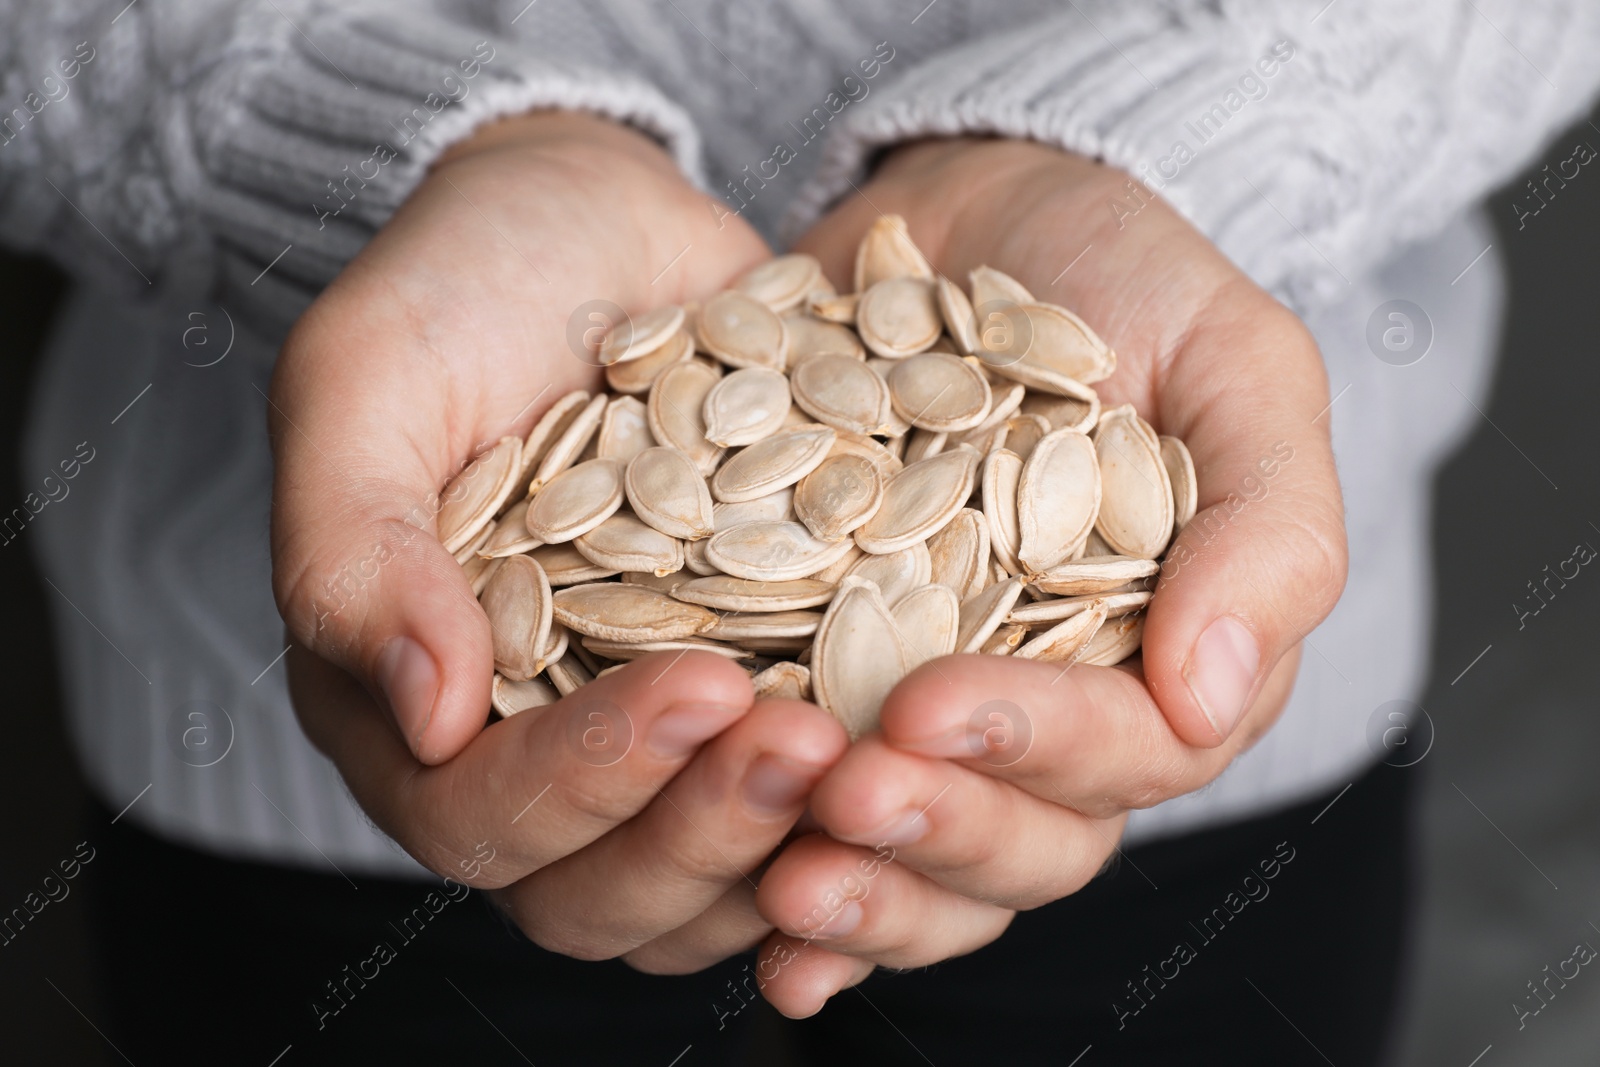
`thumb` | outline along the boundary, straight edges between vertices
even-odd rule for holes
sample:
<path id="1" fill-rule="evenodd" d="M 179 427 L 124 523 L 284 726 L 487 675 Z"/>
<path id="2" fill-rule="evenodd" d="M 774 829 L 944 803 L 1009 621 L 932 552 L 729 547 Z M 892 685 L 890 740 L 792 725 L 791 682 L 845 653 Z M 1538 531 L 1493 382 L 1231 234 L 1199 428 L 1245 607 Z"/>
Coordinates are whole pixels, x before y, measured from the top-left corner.
<path id="1" fill-rule="evenodd" d="M 1316 346 L 1297 318 L 1266 297 L 1236 302 L 1236 314 L 1217 318 L 1190 333 L 1162 383 L 1158 409 L 1162 432 L 1182 437 L 1193 456 L 1198 488 L 1197 511 L 1169 548 L 1149 614 L 1143 647 L 1146 681 L 1173 730 L 1188 744 L 1212 748 L 1235 731 L 1279 660 L 1329 614 L 1343 589 L 1347 566 L 1343 508 L 1325 419 L 1317 420 L 1328 399 L 1325 373 Z"/>
<path id="2" fill-rule="evenodd" d="M 344 422 L 295 405 L 282 388 L 275 388 L 269 415 L 276 459 L 272 529 L 273 583 L 279 609 L 293 640 L 355 676 L 389 712 L 411 751 L 424 763 L 437 764 L 457 754 L 482 728 L 489 710 L 493 657 L 491 629 L 462 567 L 436 536 L 439 518 L 456 489 L 439 490 L 440 478 L 390 430 Z M 466 484 L 473 467 L 455 481 Z"/>

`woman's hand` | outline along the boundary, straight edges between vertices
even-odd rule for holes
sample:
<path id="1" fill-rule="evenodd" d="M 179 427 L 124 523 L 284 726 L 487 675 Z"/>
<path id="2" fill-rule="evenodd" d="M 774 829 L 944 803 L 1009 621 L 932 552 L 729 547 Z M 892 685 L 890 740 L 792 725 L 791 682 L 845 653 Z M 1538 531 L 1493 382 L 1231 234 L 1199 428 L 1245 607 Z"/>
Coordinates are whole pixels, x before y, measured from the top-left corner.
<path id="1" fill-rule="evenodd" d="M 598 369 L 568 344 L 568 317 L 589 300 L 610 300 L 633 313 L 714 293 L 769 253 L 758 235 L 737 220 L 722 224 L 653 141 L 599 118 L 553 112 L 496 123 L 453 150 L 298 323 L 276 367 L 269 413 L 276 461 L 273 521 L 274 592 L 296 647 L 289 658 L 291 694 L 306 735 L 336 763 L 358 802 L 380 827 L 432 871 L 491 890 L 517 923 L 540 945 L 580 957 L 620 956 L 699 915 L 725 894 L 754 896 L 747 875 L 776 847 L 802 810 L 806 793 L 845 748 L 844 731 L 815 707 L 754 704 L 746 673 L 719 657 L 698 654 L 642 660 L 561 702 L 485 728 L 493 670 L 490 627 L 462 570 L 434 535 L 439 492 L 465 457 L 508 434 L 524 435 L 543 410 L 572 388 L 596 388 Z M 655 967 L 692 969 L 714 962 L 688 949 L 653 956 Z M 767 931 L 749 905 L 730 952 L 756 943 Z"/>
<path id="2" fill-rule="evenodd" d="M 992 140 L 954 140 L 911 145 L 891 155 L 872 182 L 817 225 L 798 247 L 819 256 L 831 278 L 847 279 L 857 240 L 879 213 L 899 213 L 938 271 L 963 283 L 970 268 L 989 263 L 1017 278 L 1039 298 L 1076 310 L 1119 353 L 1117 373 L 1096 387 L 1107 405 L 1131 402 L 1158 430 L 1186 441 L 1198 473 L 1200 512 L 1171 547 L 1144 631 L 1142 666 L 1072 668 L 992 656 L 954 656 L 925 665 L 902 682 L 883 708 L 882 732 L 859 741 L 817 787 L 811 808 L 824 831 L 788 845 L 762 878 L 757 905 L 774 927 L 756 969 L 767 998 L 792 1017 L 808 1015 L 877 966 L 921 966 L 974 950 L 1001 935 L 1016 910 L 1037 907 L 1081 889 L 1111 857 L 1130 809 L 1151 806 L 1209 783 L 1276 720 L 1291 690 L 1302 638 L 1329 613 L 1344 585 L 1346 558 L 1341 501 L 1323 412 L 1329 397 L 1317 348 L 1298 320 L 1240 273 L 1206 239 L 1146 190 L 1135 199 L 1127 175 L 1037 144 Z"/>

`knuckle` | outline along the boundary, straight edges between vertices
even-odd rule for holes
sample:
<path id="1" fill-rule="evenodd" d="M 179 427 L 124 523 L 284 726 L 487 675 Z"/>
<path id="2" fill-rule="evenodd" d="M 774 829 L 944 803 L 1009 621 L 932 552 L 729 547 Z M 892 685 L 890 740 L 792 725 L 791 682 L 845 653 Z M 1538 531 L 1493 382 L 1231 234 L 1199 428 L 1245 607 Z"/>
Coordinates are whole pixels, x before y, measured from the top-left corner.
<path id="1" fill-rule="evenodd" d="M 580 764 L 568 768 L 563 780 L 557 782 L 554 789 L 563 806 L 581 820 L 610 827 L 622 823 L 636 814 L 636 804 L 632 791 L 619 787 L 620 783 L 614 774 L 607 774 L 611 767 L 593 767 Z"/>
<path id="2" fill-rule="evenodd" d="M 1329 612 L 1342 594 L 1347 580 L 1349 563 L 1346 530 L 1336 495 L 1333 500 L 1313 501 L 1302 500 L 1281 512 L 1284 522 L 1280 534 L 1290 581 L 1301 591 L 1307 605 L 1314 609 L 1318 620 Z"/>
<path id="3" fill-rule="evenodd" d="M 1179 753 L 1150 749 L 1136 754 L 1130 762 L 1129 785 L 1119 804 L 1126 809 L 1146 809 L 1188 792 L 1202 784 L 1194 781 L 1192 771 L 1187 760 Z"/>
<path id="4" fill-rule="evenodd" d="M 670 835 L 664 834 L 657 838 L 661 843 L 655 849 L 655 870 L 651 876 L 651 884 L 664 885 L 680 883 L 722 891 L 748 873 L 741 865 L 730 859 L 725 859 L 703 846 L 697 847 L 697 841 L 674 841 Z"/>

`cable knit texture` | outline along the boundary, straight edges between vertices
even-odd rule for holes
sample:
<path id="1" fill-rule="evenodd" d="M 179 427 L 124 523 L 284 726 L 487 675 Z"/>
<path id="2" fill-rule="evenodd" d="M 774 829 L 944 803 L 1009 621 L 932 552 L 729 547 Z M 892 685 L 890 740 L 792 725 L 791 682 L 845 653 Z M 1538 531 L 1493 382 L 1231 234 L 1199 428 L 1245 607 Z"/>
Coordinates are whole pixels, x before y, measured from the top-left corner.
<path id="1" fill-rule="evenodd" d="M 1589 0 L 1334 0 L 1198 0 L 900 4 L 867 0 L 674 0 L 407 0 L 366 7 L 309 0 L 0 0 L 0 238 L 52 256 L 84 280 L 49 355 L 28 434 L 28 471 L 50 470 L 86 436 L 97 452 L 69 499 L 51 503 L 22 532 L 63 598 L 56 616 L 75 741 L 91 780 L 110 806 L 169 836 L 233 854 L 356 871 L 416 873 L 416 866 L 370 826 L 295 726 L 284 684 L 266 541 L 270 463 L 261 411 L 275 351 L 289 325 L 413 189 L 442 149 L 490 118 L 542 107 L 584 108 L 636 126 L 665 143 L 687 173 L 772 237 L 794 233 L 862 180 L 880 151 L 911 138 L 962 132 L 1032 138 L 1123 166 L 1157 189 L 1254 277 L 1309 318 L 1343 399 L 1330 413 L 1351 526 L 1352 580 L 1344 601 L 1314 639 L 1281 724 L 1206 791 L 1133 816 L 1130 841 L 1240 817 L 1342 783 L 1370 757 L 1364 724 L 1378 703 L 1415 694 L 1427 661 L 1427 486 L 1435 463 L 1475 416 L 1466 398 L 1483 396 L 1499 303 L 1494 256 L 1450 284 L 1491 238 L 1461 216 L 1590 104 L 1599 75 L 1600 7 Z M 1375 361 L 1360 340 L 1369 313 L 1394 295 L 1421 301 L 1435 318 L 1437 355 L 1403 370 Z M 236 322 L 227 359 L 205 369 L 188 345 L 197 313 L 217 332 Z M 181 739 L 202 721 L 229 745 L 213 766 Z M 794 153 L 773 176 L 769 161 L 780 142 Z"/>

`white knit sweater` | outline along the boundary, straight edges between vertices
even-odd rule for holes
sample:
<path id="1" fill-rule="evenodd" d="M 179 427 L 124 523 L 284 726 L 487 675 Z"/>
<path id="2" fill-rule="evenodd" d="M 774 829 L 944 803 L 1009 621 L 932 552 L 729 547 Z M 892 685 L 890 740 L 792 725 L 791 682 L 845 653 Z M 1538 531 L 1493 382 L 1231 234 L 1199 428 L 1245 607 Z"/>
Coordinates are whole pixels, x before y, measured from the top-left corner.
<path id="1" fill-rule="evenodd" d="M 74 736 L 86 770 L 108 806 L 171 837 L 226 853 L 355 872 L 414 873 L 419 869 L 369 825 L 293 721 L 278 657 L 285 644 L 270 596 L 267 523 L 270 465 L 262 415 L 269 368 L 287 326 L 405 197 L 441 149 L 490 117 L 550 106 L 590 109 L 636 125 L 664 141 L 687 172 L 777 240 L 795 232 L 859 179 L 880 147 L 931 134 L 982 131 L 1046 141 L 1139 173 L 1251 274 L 1307 317 L 1323 346 L 1338 401 L 1330 412 L 1348 505 L 1353 571 L 1345 601 L 1311 639 L 1300 682 L 1282 723 L 1210 788 L 1133 817 L 1133 841 L 1245 815 L 1344 783 L 1370 758 L 1366 720 L 1382 702 L 1414 696 L 1428 660 L 1427 504 L 1431 473 L 1485 391 L 1501 292 L 1491 235 L 1467 213 L 1589 105 L 1600 77 L 1600 6 L 1589 0 L 1303 0 L 1163 0 L 1159 2 L 772 0 L 451 0 L 388 2 L 365 13 L 313 0 L 0 0 L 0 238 L 54 256 L 83 280 L 56 333 L 33 410 L 23 485 L 39 490 L 0 518 L 0 549 L 36 551 L 51 583 Z M 1392 297 L 1421 304 L 1436 329 L 1431 355 L 1410 368 L 1380 363 L 1363 341 L 1371 312 Z"/>

